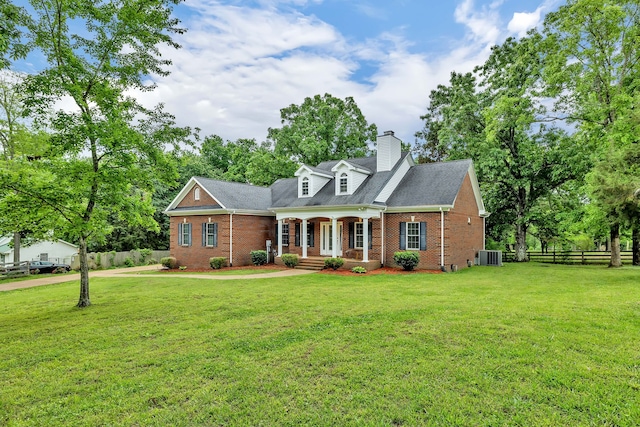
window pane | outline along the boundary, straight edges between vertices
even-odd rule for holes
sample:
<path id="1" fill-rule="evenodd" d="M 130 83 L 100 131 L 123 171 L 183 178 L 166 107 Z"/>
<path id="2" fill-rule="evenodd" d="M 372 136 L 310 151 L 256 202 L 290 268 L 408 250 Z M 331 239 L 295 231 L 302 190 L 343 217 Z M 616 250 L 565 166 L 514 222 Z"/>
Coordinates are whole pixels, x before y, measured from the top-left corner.
<path id="1" fill-rule="evenodd" d="M 419 222 L 407 222 L 407 249 L 412 250 L 420 250 Z"/>
<path id="2" fill-rule="evenodd" d="M 282 229 L 282 244 L 284 245 L 288 245 L 289 243 L 289 224 L 283 224 Z"/>
<path id="3" fill-rule="evenodd" d="M 355 223 L 355 248 L 363 248 L 363 223 Z"/>
<path id="4" fill-rule="evenodd" d="M 207 223 L 206 228 L 206 245 L 209 246 L 214 246 L 214 224 L 212 223 Z"/>

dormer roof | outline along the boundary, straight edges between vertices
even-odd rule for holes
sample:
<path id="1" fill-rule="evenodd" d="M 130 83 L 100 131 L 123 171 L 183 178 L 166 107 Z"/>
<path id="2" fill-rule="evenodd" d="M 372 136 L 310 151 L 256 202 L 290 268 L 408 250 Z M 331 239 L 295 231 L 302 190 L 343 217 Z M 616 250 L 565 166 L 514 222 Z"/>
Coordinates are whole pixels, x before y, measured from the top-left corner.
<path id="1" fill-rule="evenodd" d="M 300 176 L 306 170 L 308 174 L 313 175 L 320 176 L 328 179 L 332 179 L 334 175 L 325 170 L 303 164 L 302 164 L 299 169 L 295 172 L 294 176 Z"/>
<path id="2" fill-rule="evenodd" d="M 373 173 L 370 169 L 350 162 L 345 160 L 341 160 L 330 169 L 333 173 L 337 172 L 342 166 L 346 167 L 349 171 L 353 171 L 368 175 L 370 175 Z"/>

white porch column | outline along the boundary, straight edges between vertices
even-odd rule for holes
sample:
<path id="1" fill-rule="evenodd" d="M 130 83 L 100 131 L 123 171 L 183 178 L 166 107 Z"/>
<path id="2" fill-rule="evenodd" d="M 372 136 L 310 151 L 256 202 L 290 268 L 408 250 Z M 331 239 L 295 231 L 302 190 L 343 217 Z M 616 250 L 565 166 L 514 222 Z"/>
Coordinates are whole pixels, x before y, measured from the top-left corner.
<path id="1" fill-rule="evenodd" d="M 368 239 L 368 218 L 362 218 L 363 240 L 363 256 L 362 261 L 364 262 L 368 262 L 368 248 L 369 244 Z"/>
<path id="2" fill-rule="evenodd" d="M 307 248 L 308 244 L 307 239 L 307 219 L 303 219 L 302 222 L 301 232 L 302 236 L 301 235 L 302 253 L 302 258 L 307 258 Z"/>
<path id="3" fill-rule="evenodd" d="M 337 257 L 337 245 L 338 247 L 337 238 L 337 234 L 338 229 L 337 218 L 333 217 L 335 218 L 332 218 L 332 237 L 331 235 L 332 241 L 332 257 L 335 258 Z"/>
<path id="4" fill-rule="evenodd" d="M 277 241 L 278 247 L 278 255 L 276 256 L 281 256 L 282 254 L 282 246 L 283 248 L 282 235 L 283 221 L 284 220 L 280 219 L 278 221 L 278 243 Z"/>

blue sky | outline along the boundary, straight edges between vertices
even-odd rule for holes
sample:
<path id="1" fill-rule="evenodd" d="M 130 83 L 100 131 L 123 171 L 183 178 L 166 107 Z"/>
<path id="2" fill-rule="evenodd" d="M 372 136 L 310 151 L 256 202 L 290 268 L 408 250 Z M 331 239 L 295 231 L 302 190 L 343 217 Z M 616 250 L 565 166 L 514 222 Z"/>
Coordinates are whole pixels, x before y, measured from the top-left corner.
<path id="1" fill-rule="evenodd" d="M 561 0 L 253 0 L 187 0 L 174 11 L 188 32 L 176 40 L 184 47 L 178 51 L 166 49 L 164 55 L 174 60 L 170 76 L 156 79 L 157 91 L 137 95 L 149 106 L 161 101 L 177 118 L 179 124 L 201 128 L 204 135 L 217 134 L 225 139 L 254 138 L 259 142 L 265 140 L 268 127 L 280 127 L 279 110 L 289 105 L 302 103 L 305 97 L 327 93 L 343 98 L 352 95 L 369 122 L 376 123 L 379 131 L 392 130 L 406 142 L 414 142 L 414 133 L 422 127 L 420 117 L 426 110 L 429 92 L 439 84 L 447 83 L 451 71 L 465 72 L 484 62 L 491 46 L 500 43 L 510 36 L 521 36 L 527 30 L 540 24 L 545 14 L 557 8 Z"/>

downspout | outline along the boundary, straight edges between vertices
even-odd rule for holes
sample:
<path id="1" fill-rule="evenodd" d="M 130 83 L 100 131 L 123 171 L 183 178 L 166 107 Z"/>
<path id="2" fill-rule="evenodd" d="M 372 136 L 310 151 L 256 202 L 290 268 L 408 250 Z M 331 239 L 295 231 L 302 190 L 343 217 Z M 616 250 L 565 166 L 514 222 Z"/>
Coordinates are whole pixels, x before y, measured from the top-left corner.
<path id="1" fill-rule="evenodd" d="M 441 268 L 444 269 L 444 241 L 444 212 L 440 206 L 441 218 Z"/>
<path id="2" fill-rule="evenodd" d="M 486 217 L 483 216 L 483 250 L 486 250 Z"/>
<path id="3" fill-rule="evenodd" d="M 384 209 L 381 213 L 381 266 L 385 266 L 385 258 L 386 252 L 384 236 L 385 236 L 384 219 L 384 215 L 387 208 L 386 205 Z"/>
<path id="4" fill-rule="evenodd" d="M 236 211 L 232 211 L 231 213 L 230 211 L 230 237 L 229 252 L 230 250 L 229 263 L 230 267 L 234 266 L 233 265 L 233 215 Z"/>

